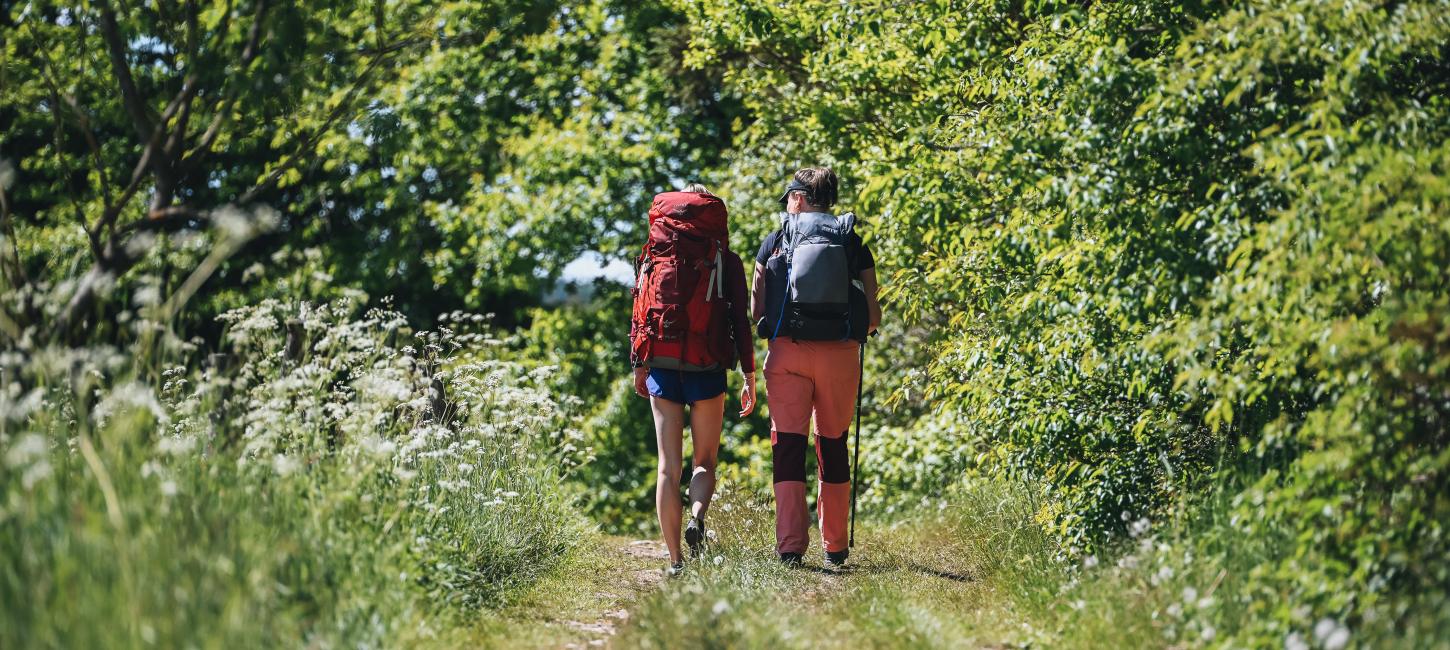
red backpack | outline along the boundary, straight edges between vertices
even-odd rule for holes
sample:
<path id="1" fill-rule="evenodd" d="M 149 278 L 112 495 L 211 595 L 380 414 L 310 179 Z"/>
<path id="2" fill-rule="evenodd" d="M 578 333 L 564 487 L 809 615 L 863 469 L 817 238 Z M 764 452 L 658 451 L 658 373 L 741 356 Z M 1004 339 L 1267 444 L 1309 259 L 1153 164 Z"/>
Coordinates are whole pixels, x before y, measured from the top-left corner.
<path id="1" fill-rule="evenodd" d="M 666 192 L 656 195 L 649 213 L 649 237 L 638 259 L 633 311 L 630 333 L 632 358 L 635 362 L 660 367 L 732 367 L 736 360 L 729 330 L 728 307 L 725 299 L 723 254 L 727 246 L 727 209 L 722 199 L 708 193 Z"/>

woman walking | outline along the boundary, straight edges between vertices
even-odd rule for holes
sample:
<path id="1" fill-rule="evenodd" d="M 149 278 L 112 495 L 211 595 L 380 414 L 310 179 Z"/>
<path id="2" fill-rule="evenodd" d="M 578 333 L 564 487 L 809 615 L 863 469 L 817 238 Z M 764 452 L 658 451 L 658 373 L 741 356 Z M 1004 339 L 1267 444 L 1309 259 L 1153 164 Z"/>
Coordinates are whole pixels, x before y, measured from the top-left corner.
<path id="1" fill-rule="evenodd" d="M 838 178 L 830 168 L 817 167 L 798 170 L 779 199 L 785 209 L 780 229 L 768 236 L 759 250 L 754 271 L 752 311 L 761 337 L 769 340 L 764 370 L 770 408 L 778 556 L 788 564 L 800 564 L 809 544 L 805 465 L 809 425 L 814 420 L 820 486 L 817 506 L 826 567 L 843 567 L 849 554 L 847 522 L 851 479 L 846 437 L 859 388 L 861 352 L 865 338 L 878 327 L 881 318 L 872 253 L 856 233 L 852 214 L 837 216 L 829 212 L 837 200 Z"/>
<path id="2" fill-rule="evenodd" d="M 631 332 L 631 349 L 636 393 L 651 400 L 658 447 L 656 502 L 661 531 L 670 556 L 669 576 L 677 575 L 684 567 L 681 546 L 682 507 L 679 491 L 682 468 L 682 442 L 687 407 L 693 450 L 693 467 L 688 490 L 690 517 L 683 536 L 693 555 L 698 555 L 705 538 L 705 516 L 715 489 L 717 459 L 724 414 L 727 371 L 739 365 L 744 375 L 740 416 L 748 416 L 755 407 L 755 362 L 752 336 L 746 309 L 746 287 L 742 260 L 728 249 L 727 212 L 723 201 L 697 183 L 680 192 L 666 192 L 655 197 L 649 216 L 649 240 L 639 258 Z"/>

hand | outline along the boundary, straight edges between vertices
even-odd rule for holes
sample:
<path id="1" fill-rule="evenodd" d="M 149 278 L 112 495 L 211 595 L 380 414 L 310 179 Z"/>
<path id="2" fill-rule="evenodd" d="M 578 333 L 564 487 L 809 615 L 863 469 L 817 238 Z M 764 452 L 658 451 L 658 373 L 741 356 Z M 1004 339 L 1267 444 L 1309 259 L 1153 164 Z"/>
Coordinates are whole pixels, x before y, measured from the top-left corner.
<path id="1" fill-rule="evenodd" d="M 648 376 L 648 368 L 644 367 L 634 368 L 634 386 L 636 394 L 641 397 L 649 397 L 649 393 L 646 381 Z"/>
<path id="2" fill-rule="evenodd" d="M 742 408 L 738 415 L 743 418 L 751 414 L 755 408 L 756 398 L 756 380 L 754 374 L 745 374 L 744 385 L 740 394 L 740 399 Z"/>

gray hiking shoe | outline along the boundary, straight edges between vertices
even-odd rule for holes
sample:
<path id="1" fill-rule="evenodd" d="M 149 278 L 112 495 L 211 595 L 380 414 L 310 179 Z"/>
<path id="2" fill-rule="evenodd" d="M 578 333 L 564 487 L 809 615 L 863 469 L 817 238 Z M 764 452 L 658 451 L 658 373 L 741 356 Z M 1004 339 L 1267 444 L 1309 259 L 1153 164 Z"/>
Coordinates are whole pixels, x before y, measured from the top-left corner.
<path id="1" fill-rule="evenodd" d="M 692 516 L 686 526 L 684 533 L 684 538 L 692 557 L 699 557 L 701 553 L 706 535 L 705 534 L 705 527 L 702 519 Z"/>

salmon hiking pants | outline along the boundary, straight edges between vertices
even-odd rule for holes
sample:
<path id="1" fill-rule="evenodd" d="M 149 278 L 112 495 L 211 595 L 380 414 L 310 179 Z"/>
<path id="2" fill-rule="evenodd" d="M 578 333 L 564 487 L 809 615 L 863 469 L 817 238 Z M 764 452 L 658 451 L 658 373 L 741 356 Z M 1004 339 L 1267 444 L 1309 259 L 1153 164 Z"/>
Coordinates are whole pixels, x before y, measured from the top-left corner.
<path id="1" fill-rule="evenodd" d="M 846 434 L 851 424 L 858 389 L 860 343 L 853 341 L 798 341 L 783 337 L 770 341 L 764 367 L 764 372 L 771 423 L 774 495 L 776 502 L 777 553 L 805 553 L 809 545 L 809 515 L 806 498 L 806 452 L 810 422 L 814 419 L 820 485 L 817 508 L 823 544 L 830 553 L 846 550 L 848 543 L 848 516 L 850 496 L 850 469 Z"/>

